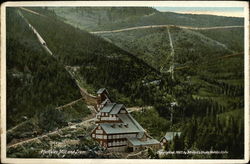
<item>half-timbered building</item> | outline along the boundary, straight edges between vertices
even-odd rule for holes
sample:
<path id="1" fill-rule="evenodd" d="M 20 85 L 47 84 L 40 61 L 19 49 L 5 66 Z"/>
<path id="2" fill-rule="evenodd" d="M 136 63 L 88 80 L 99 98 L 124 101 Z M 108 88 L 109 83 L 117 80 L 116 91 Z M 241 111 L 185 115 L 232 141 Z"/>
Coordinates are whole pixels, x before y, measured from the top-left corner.
<path id="1" fill-rule="evenodd" d="M 91 132 L 91 137 L 98 141 L 100 145 L 110 150 L 120 151 L 124 151 L 128 150 L 133 151 L 140 150 L 147 147 L 151 147 L 156 149 L 160 147 L 160 143 L 147 134 L 145 130 L 141 126 L 128 112 L 123 104 L 112 103 L 108 97 L 108 93 L 106 89 L 102 89 L 97 92 L 99 98 L 98 113 L 96 116 L 96 121 L 97 127 Z"/>

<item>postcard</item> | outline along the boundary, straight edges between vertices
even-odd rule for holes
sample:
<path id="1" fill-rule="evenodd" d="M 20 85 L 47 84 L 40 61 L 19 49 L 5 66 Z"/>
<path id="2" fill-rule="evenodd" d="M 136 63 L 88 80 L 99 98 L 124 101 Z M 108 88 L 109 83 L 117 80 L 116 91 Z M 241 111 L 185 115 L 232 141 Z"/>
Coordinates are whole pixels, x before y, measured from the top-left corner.
<path id="1" fill-rule="evenodd" d="M 3 163 L 116 163 L 184 163 L 247 163 L 249 159 L 249 32 L 249 11 L 247 2 L 233 1 L 105 1 L 66 2 L 56 1 L 52 2 L 6 2 L 1 5 L 1 46 L 1 159 Z"/>

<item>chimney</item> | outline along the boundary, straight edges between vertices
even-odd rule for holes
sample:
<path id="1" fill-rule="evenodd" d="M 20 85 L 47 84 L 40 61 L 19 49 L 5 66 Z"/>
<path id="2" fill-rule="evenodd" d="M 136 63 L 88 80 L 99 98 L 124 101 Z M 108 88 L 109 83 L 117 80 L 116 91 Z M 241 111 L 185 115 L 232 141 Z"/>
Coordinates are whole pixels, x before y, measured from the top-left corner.
<path id="1" fill-rule="evenodd" d="M 114 128 L 115 128 L 115 124 L 112 124 L 111 127 Z"/>
<path id="2" fill-rule="evenodd" d="M 128 128 L 128 124 L 127 123 L 123 125 L 126 126 L 124 127 Z"/>
<path id="3" fill-rule="evenodd" d="M 119 127 L 122 128 L 122 124 L 119 124 Z"/>

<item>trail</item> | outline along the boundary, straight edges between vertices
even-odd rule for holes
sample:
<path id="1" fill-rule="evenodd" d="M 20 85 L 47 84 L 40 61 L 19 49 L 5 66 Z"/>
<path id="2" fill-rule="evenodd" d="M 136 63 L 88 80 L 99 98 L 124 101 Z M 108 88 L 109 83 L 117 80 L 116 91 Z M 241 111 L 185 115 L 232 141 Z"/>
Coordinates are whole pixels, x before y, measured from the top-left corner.
<path id="1" fill-rule="evenodd" d="M 19 146 L 24 144 L 27 143 L 38 140 L 38 141 L 43 138 L 49 137 L 51 135 L 56 134 L 64 130 L 72 128 L 77 125 L 86 125 L 86 126 L 91 122 L 95 120 L 95 117 L 92 115 L 95 115 L 96 112 L 95 107 L 94 107 L 90 105 L 88 107 L 92 112 L 91 118 L 80 123 L 73 124 L 70 126 L 65 127 L 49 133 L 33 138 L 22 141 L 11 145 L 8 145 L 7 148 L 10 148 Z M 55 57 L 48 47 L 43 39 L 37 31 L 28 21 L 22 14 L 19 9 L 18 12 L 19 14 L 29 26 L 36 35 L 38 39 L 38 40 L 45 49 L 51 56 Z M 67 66 L 63 66 L 66 70 L 71 76 L 75 81 L 77 86 L 79 87 L 80 91 L 83 96 L 83 98 L 85 98 L 84 95 L 86 96 L 88 96 L 96 98 L 92 95 L 91 95 L 84 89 L 79 85 L 79 82 L 67 68 Z M 63 106 L 57 108 L 61 108 L 75 103 L 81 100 L 79 99 Z M 13 130 L 20 126 L 20 123 L 19 125 L 11 129 Z"/>
<path id="2" fill-rule="evenodd" d="M 134 107 L 125 108 L 127 109 L 129 113 L 136 111 L 140 111 L 144 109 L 147 109 L 145 110 L 153 108 L 153 106 L 146 106 L 140 107 L 136 106 Z"/>
<path id="3" fill-rule="evenodd" d="M 142 29 L 155 28 L 172 27 L 176 27 L 185 29 L 198 30 L 208 30 L 221 29 L 238 28 L 242 28 L 245 26 L 237 26 L 239 25 L 231 26 L 221 26 L 203 27 L 186 26 L 176 25 L 148 25 L 144 26 L 138 26 L 127 28 L 118 29 L 114 30 L 101 31 L 97 31 L 89 32 L 95 34 L 110 33 L 114 33 L 128 31 Z M 21 9 L 31 13 L 34 14 L 45 17 L 47 16 L 44 15 L 29 9 L 22 7 L 18 7 Z M 152 13 L 148 15 L 144 15 L 143 17 L 146 17 L 154 15 L 156 13 Z"/>
<path id="4" fill-rule="evenodd" d="M 28 122 L 29 121 L 31 120 L 27 120 L 23 122 L 8 130 L 5 132 L 9 133 L 21 126 Z"/>
<path id="5" fill-rule="evenodd" d="M 60 110 L 66 107 L 71 106 L 82 100 L 83 100 L 83 98 L 79 98 L 81 99 L 76 100 L 64 105 L 57 107 L 55 108 Z"/>
<path id="6" fill-rule="evenodd" d="M 172 58 L 171 63 L 169 70 L 169 71 L 171 74 L 171 78 L 174 79 L 174 71 L 175 57 L 175 53 L 173 45 L 172 39 L 169 28 L 167 28 L 168 35 L 171 49 L 170 57 Z"/>
<path id="7" fill-rule="evenodd" d="M 174 53 L 174 49 L 171 35 L 168 27 L 167 30 L 169 38 L 171 50 L 172 52 L 170 53 Z"/>
<path id="8" fill-rule="evenodd" d="M 207 30 L 220 29 L 237 28 L 241 28 L 245 26 L 223 26 L 205 27 L 197 27 L 185 26 L 167 25 L 149 25 L 147 26 L 139 26 L 127 28 L 119 29 L 118 30 L 102 31 L 91 32 L 89 33 L 97 34 L 110 33 L 114 33 L 128 31 L 141 29 L 158 28 L 167 28 L 168 30 L 169 38 L 171 38 L 171 36 L 169 32 L 169 28 L 172 27 L 178 27 L 183 29 L 192 30 Z M 231 50 L 224 44 L 220 42 L 206 36 L 202 34 L 192 31 L 193 33 L 202 37 L 203 38 L 213 42 L 218 45 L 229 51 L 233 53 L 236 53 Z M 36 35 L 43 46 L 47 51 L 48 53 L 52 55 L 52 53 L 48 47 L 47 47 L 46 43 L 39 34 L 33 27 L 33 26 L 29 24 L 27 20 L 22 16 L 33 30 Z M 25 8 L 21 8 L 21 9 L 29 12 L 34 14 L 43 16 L 45 16 L 31 10 Z M 172 40 L 170 40 L 171 44 L 170 42 L 171 49 L 172 49 L 171 55 L 175 55 L 173 54 L 172 54 L 174 51 L 173 52 L 173 47 Z M 171 67 L 170 71 L 172 69 Z"/>
<path id="9" fill-rule="evenodd" d="M 142 29 L 159 28 L 163 28 L 176 27 L 184 29 L 197 30 L 208 30 L 221 29 L 238 28 L 242 28 L 245 26 L 222 26 L 206 27 L 198 27 L 186 26 L 170 25 L 148 25 L 146 26 L 139 26 L 127 28 L 119 29 L 115 30 L 99 31 L 90 32 L 90 33 L 95 34 L 100 34 L 111 33 L 115 33 L 129 31 Z"/>
<path id="10" fill-rule="evenodd" d="M 7 146 L 8 149 L 14 147 L 20 146 L 24 144 L 29 143 L 33 141 L 39 140 L 50 136 L 51 135 L 57 134 L 61 132 L 63 131 L 61 130 L 66 130 L 71 129 L 76 127 L 74 126 L 89 126 L 90 123 L 95 120 L 95 118 L 91 118 L 91 119 L 86 120 L 80 123 L 76 123 L 66 127 L 62 128 L 46 134 L 33 138 L 22 141 L 14 144 L 10 145 Z"/>
<path id="11" fill-rule="evenodd" d="M 18 7 L 21 9 L 29 12 L 33 14 L 35 14 L 40 16 L 47 17 L 45 15 L 41 14 L 29 9 L 22 7 Z"/>

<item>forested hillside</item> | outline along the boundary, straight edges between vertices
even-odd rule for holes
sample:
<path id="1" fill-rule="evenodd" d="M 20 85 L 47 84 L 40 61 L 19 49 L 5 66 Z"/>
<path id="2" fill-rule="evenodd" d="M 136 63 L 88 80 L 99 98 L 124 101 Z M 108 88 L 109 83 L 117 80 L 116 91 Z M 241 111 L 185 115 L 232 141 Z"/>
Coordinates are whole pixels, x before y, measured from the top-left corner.
<path id="1" fill-rule="evenodd" d="M 159 140 L 169 131 L 179 131 L 183 133 L 180 138 L 176 137 L 167 150 L 174 151 L 179 150 L 228 151 L 228 154 L 188 155 L 168 155 L 162 158 L 225 158 L 238 159 L 243 158 L 244 146 L 244 68 L 243 39 L 244 33 L 243 28 L 203 30 L 199 29 L 194 30 L 177 27 L 180 25 L 201 27 L 218 26 L 243 25 L 243 19 L 211 16 L 189 15 L 170 13 L 161 13 L 151 8 L 49 8 L 30 7 L 29 9 L 39 14 L 19 9 L 25 18 L 30 22 L 43 38 L 55 57 L 50 56 L 42 49 L 34 35 L 13 9 L 9 9 L 7 26 L 13 28 L 8 28 L 7 36 L 8 98 L 8 116 L 18 113 L 16 117 L 21 119 L 29 111 L 35 111 L 31 115 L 41 111 L 48 105 L 49 109 L 44 110 L 44 115 L 40 115 L 41 122 L 47 122 L 58 119 L 58 126 L 63 124 L 60 117 L 48 117 L 50 109 L 80 98 L 80 94 L 74 82 L 64 68 L 64 66 L 71 70 L 79 81 L 79 85 L 94 94 L 100 88 L 107 88 L 113 101 L 123 104 L 127 107 L 142 107 L 142 110 L 131 113 L 135 118 L 147 131 L 153 137 Z M 161 28 L 139 29 L 114 33 L 92 34 L 84 30 L 108 30 L 152 24 L 172 24 L 177 25 Z M 77 108 L 76 112 L 67 111 L 65 115 L 71 115 L 66 119 L 77 118 L 78 113 L 88 114 L 85 104 L 81 103 L 72 108 Z M 15 126 L 14 119 L 8 117 L 8 121 Z M 55 116 L 62 114 L 54 112 Z M 151 156 L 151 158 L 158 158 L 158 156 Z M 20 98 L 21 94 L 25 98 Z M 88 146 L 91 144 L 86 141 Z"/>
<path id="2" fill-rule="evenodd" d="M 137 58 L 132 54 L 112 44 L 97 36 L 88 33 L 88 32 L 80 30 L 64 23 L 56 17 L 50 16 L 54 14 L 48 11 L 46 12 L 40 8 L 32 8 L 33 10 L 48 16 L 39 16 L 25 11 L 21 11 L 24 15 L 34 26 L 44 38 L 48 46 L 58 59 L 63 63 L 71 67 L 79 67 L 78 71 L 78 75 L 82 83 L 93 87 L 89 89 L 95 91 L 102 87 L 108 88 L 115 101 L 120 101 L 128 105 L 138 104 L 142 101 L 146 103 L 150 103 L 151 95 L 147 94 L 151 89 L 147 86 L 143 85 L 143 83 L 161 78 L 160 72 L 146 64 L 144 61 Z"/>
<path id="3" fill-rule="evenodd" d="M 70 113 L 57 110 L 56 107 L 61 106 L 77 99 L 81 98 L 81 96 L 78 88 L 71 77 L 65 70 L 64 66 L 57 61 L 44 50 L 33 32 L 15 9 L 7 8 L 7 55 L 7 109 L 7 142 L 15 142 L 20 139 L 29 138 L 63 126 L 69 121 L 86 117 L 90 113 L 89 110 L 84 103 L 76 105 L 74 108 L 70 109 Z"/>
<path id="4" fill-rule="evenodd" d="M 111 30 L 132 27 L 138 26 L 153 25 L 168 25 L 187 26 L 204 27 L 221 26 L 225 26 L 244 25 L 244 20 L 237 18 L 216 16 L 206 15 L 181 14 L 169 12 L 160 12 L 154 8 L 138 7 L 72 7 L 56 8 L 51 7 L 47 8 L 55 12 L 59 16 L 67 23 L 71 24 L 76 27 L 90 31 L 94 31 Z"/>
<path id="5" fill-rule="evenodd" d="M 135 30 L 112 33 L 108 33 L 98 34 L 109 41 L 124 49 L 137 55 L 137 57 L 147 62 L 153 67 L 158 70 L 162 72 L 168 71 L 172 59 L 170 58 L 171 53 L 170 38 L 171 37 L 172 42 L 175 53 L 175 62 L 177 67 L 185 65 L 186 63 L 203 61 L 212 57 L 221 56 L 232 53 L 235 51 L 242 52 L 243 50 L 242 44 L 243 40 L 243 28 L 232 29 L 230 30 L 226 29 L 224 34 L 223 31 L 225 29 L 219 30 L 199 30 L 195 31 L 176 27 L 161 27 L 163 28 L 139 29 Z"/>

